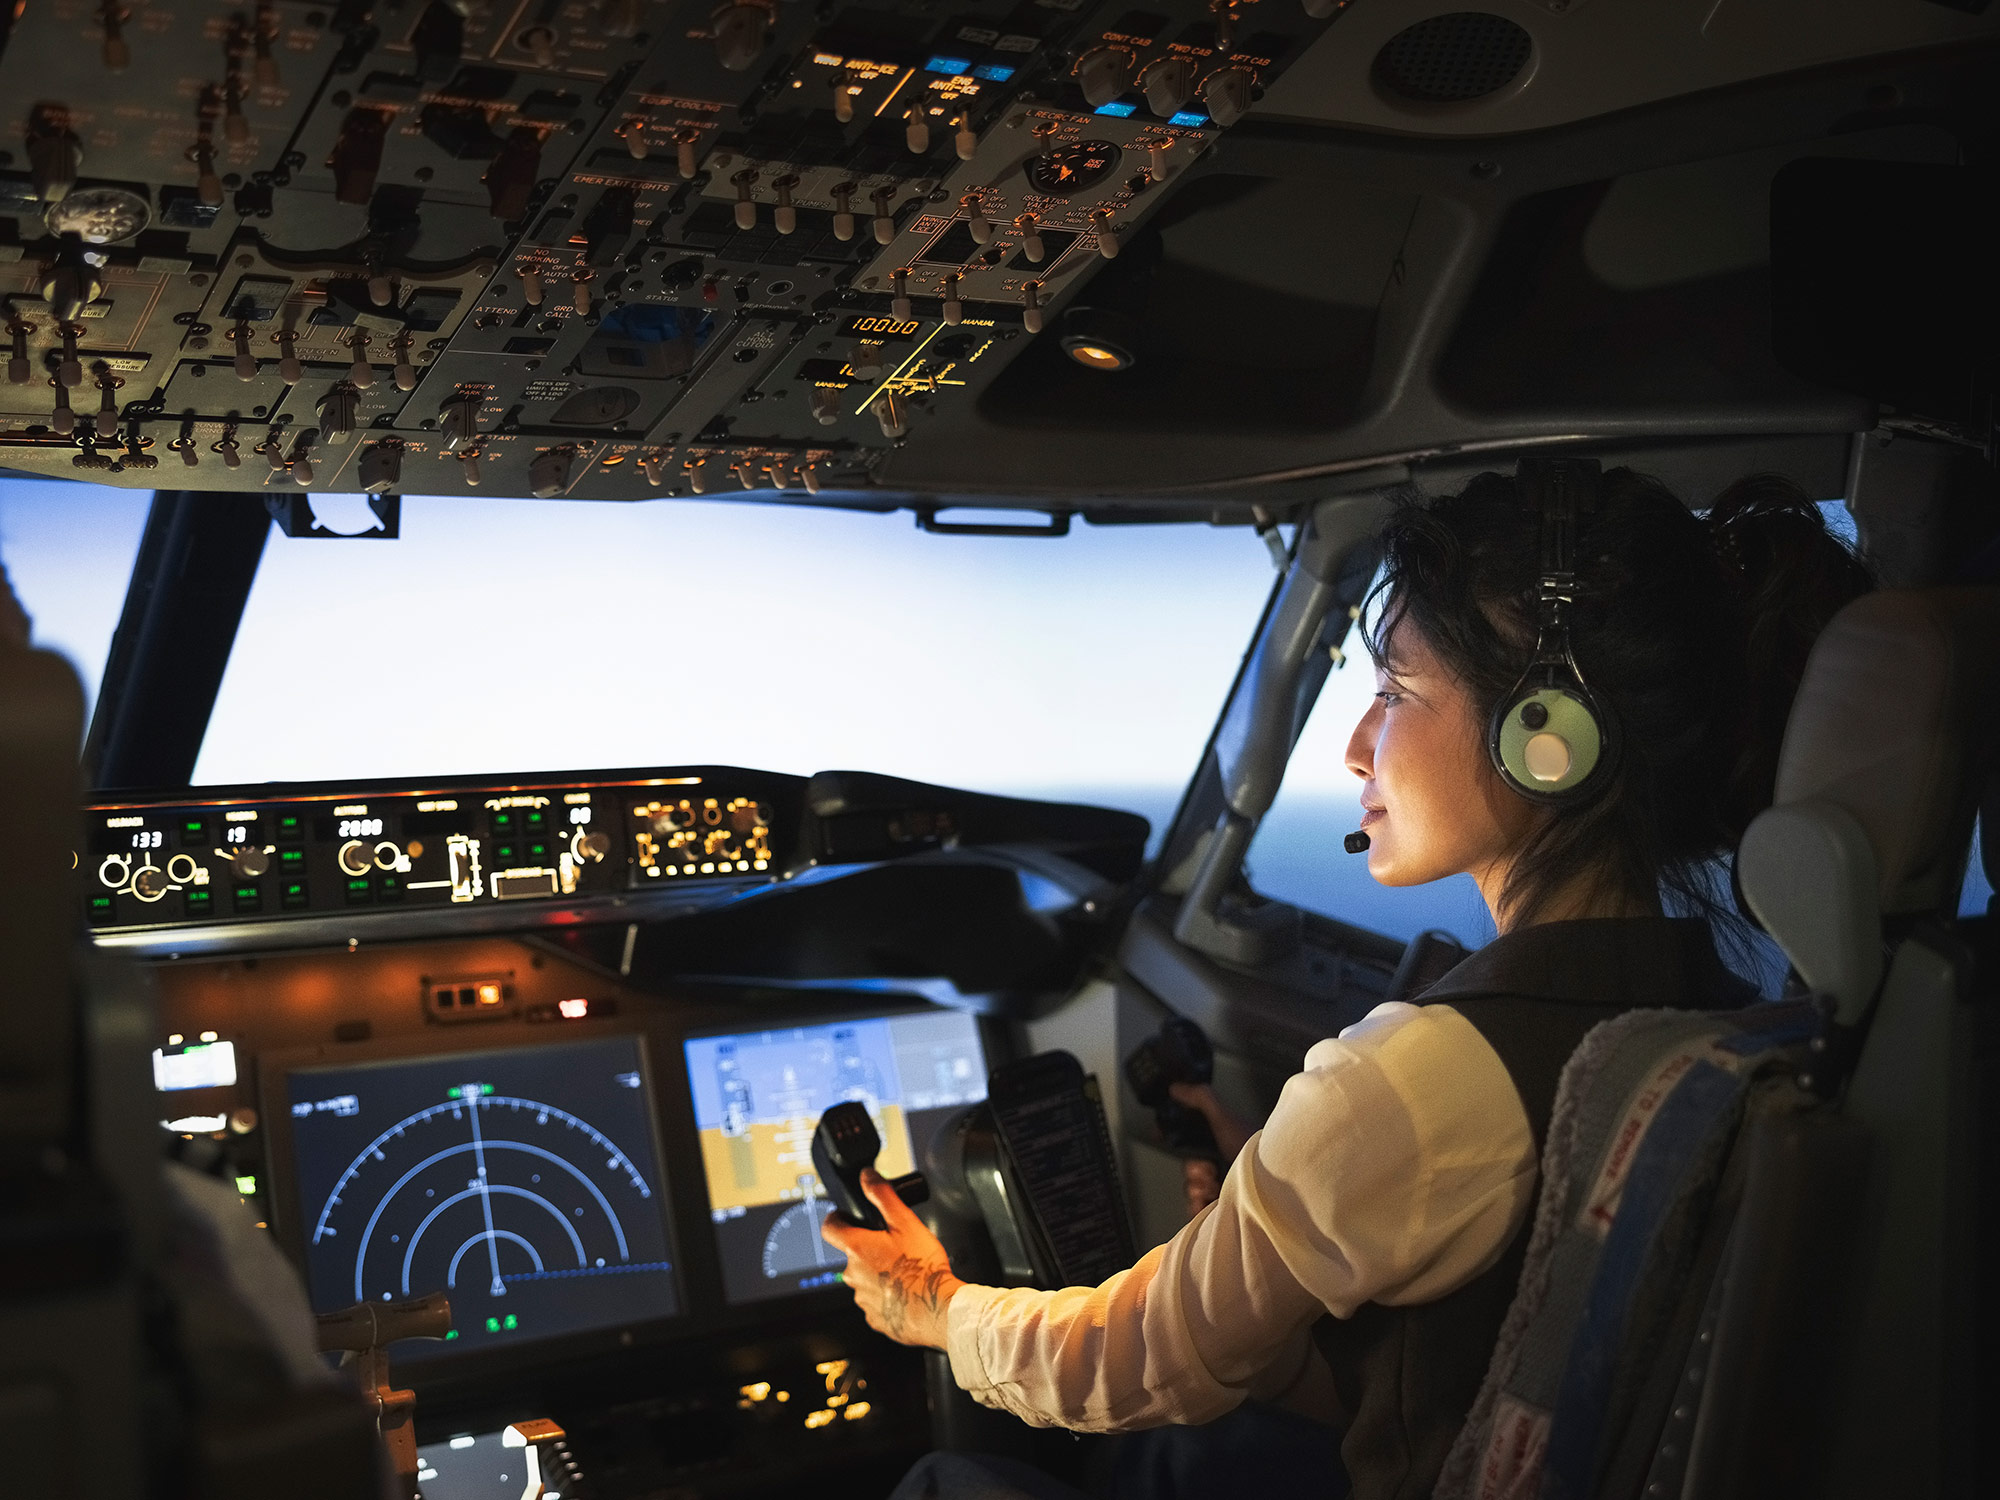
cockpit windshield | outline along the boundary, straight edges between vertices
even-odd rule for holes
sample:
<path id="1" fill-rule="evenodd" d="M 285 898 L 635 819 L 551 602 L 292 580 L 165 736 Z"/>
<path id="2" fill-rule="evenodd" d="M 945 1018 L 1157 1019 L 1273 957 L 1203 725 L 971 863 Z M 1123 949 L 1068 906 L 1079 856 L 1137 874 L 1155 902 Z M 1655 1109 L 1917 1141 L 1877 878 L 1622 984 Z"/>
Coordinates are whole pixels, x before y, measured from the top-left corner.
<path id="1" fill-rule="evenodd" d="M 691 501 L 655 506 L 412 496 L 402 504 L 399 540 L 302 540 L 271 532 L 195 771 L 197 784 L 474 773 L 502 769 L 725 763 L 796 774 L 848 767 L 990 792 L 1091 801 L 1139 811 L 1161 828 L 1193 771 L 1273 582 L 1270 555 L 1249 529 L 1186 525 L 1080 527 L 1056 540 L 924 534 L 904 515 Z"/>

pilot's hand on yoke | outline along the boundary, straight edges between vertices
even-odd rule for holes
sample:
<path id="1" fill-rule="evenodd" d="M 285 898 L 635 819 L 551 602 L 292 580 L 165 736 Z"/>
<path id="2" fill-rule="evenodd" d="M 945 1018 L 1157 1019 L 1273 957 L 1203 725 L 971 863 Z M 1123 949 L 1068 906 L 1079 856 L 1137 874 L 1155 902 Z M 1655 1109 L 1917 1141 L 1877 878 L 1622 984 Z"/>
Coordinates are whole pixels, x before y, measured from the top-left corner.
<path id="1" fill-rule="evenodd" d="M 1184 1160 L 1184 1187 L 1189 1218 L 1219 1197 L 1223 1176 L 1246 1144 L 1254 1130 L 1231 1112 L 1208 1084 L 1176 1082 L 1168 1085 L 1168 1092 L 1175 1102 L 1199 1112 L 1206 1119 L 1223 1159 L 1220 1164 L 1198 1157 Z"/>
<path id="2" fill-rule="evenodd" d="M 964 1283 L 952 1273 L 945 1249 L 881 1175 L 869 1167 L 861 1172 L 862 1190 L 889 1226 L 883 1231 L 872 1231 L 847 1223 L 838 1212 L 829 1215 L 822 1227 L 823 1238 L 848 1256 L 844 1278 L 870 1326 L 901 1343 L 943 1349 L 946 1343 L 946 1313 L 950 1300 Z"/>

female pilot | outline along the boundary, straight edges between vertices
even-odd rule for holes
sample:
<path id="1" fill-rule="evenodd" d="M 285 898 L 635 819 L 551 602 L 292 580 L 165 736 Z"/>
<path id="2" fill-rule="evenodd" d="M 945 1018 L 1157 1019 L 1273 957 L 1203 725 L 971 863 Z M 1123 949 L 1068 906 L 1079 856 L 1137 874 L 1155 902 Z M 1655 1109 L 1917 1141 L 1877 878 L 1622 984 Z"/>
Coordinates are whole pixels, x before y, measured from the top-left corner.
<path id="1" fill-rule="evenodd" d="M 1332 1377 L 1351 1492 L 1361 1500 L 1428 1495 L 1479 1387 L 1520 1271 L 1540 1152 L 1562 1065 L 1590 1027 L 1628 1008 L 1741 1005 L 1749 993 L 1718 961 L 1711 933 L 1714 863 L 1771 797 L 1781 733 L 1813 636 L 1869 580 L 1799 490 L 1768 475 L 1737 483 L 1699 518 L 1650 478 L 1613 469 L 1578 524 L 1570 637 L 1579 674 L 1615 724 L 1620 746 L 1593 796 L 1554 807 L 1513 792 L 1487 751 L 1489 716 L 1521 684 L 1536 638 L 1541 561 L 1537 520 L 1513 478 L 1483 474 L 1457 496 L 1405 503 L 1390 520 L 1371 633 L 1381 691 L 1353 733 L 1346 760 L 1360 780 L 1370 875 L 1396 887 L 1470 873 L 1488 904 L 1499 936 L 1412 1003 L 1390 1003 L 1308 1052 L 1265 1125 L 1230 1167 L 1219 1196 L 1170 1241 L 1100 1286 L 1047 1291 L 969 1286 L 954 1276 L 939 1243 L 877 1178 L 867 1188 L 890 1227 L 872 1233 L 829 1219 L 824 1235 L 848 1256 L 846 1278 L 870 1325 L 900 1341 L 945 1350 L 962 1388 L 1030 1423 L 1099 1433 L 1213 1421 L 1245 1401 Z M 1319 1475 L 1313 1491 L 1339 1493 L 1338 1475 Z"/>

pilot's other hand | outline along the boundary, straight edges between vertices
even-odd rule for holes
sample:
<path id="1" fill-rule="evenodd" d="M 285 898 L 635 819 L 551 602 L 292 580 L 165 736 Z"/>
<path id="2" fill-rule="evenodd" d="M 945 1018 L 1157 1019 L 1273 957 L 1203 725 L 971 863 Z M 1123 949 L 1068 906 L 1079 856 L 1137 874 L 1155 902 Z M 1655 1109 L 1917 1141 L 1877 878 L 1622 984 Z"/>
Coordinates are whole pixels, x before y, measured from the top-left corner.
<path id="1" fill-rule="evenodd" d="M 1239 1155 L 1255 1128 L 1240 1120 L 1220 1099 L 1210 1085 L 1177 1082 L 1169 1085 L 1169 1095 L 1175 1102 L 1198 1111 L 1206 1120 L 1222 1156 L 1222 1165 L 1224 1169 Z"/>
<path id="2" fill-rule="evenodd" d="M 821 1228 L 825 1240 L 848 1256 L 844 1278 L 870 1326 L 901 1343 L 943 1349 L 946 1343 L 946 1312 L 951 1299 L 963 1284 L 952 1272 L 943 1246 L 879 1174 L 869 1167 L 861 1172 L 861 1190 L 882 1216 L 888 1228 L 875 1232 L 847 1223 L 838 1213 L 830 1214 Z"/>
<path id="3" fill-rule="evenodd" d="M 1222 1172 L 1216 1163 L 1205 1158 L 1188 1158 L 1183 1161 L 1187 1213 L 1190 1220 L 1205 1207 L 1219 1198 Z"/>

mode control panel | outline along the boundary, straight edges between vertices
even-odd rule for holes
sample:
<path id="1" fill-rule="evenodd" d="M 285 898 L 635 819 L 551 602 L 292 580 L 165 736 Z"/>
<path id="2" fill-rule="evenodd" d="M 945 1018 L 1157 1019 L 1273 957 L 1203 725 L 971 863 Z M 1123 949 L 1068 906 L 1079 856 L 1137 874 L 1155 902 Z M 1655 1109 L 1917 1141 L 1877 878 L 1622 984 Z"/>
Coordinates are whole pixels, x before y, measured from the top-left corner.
<path id="1" fill-rule="evenodd" d="M 99 934 L 319 916 L 495 906 L 520 902 L 587 903 L 675 885 L 773 881 L 785 857 L 780 838 L 797 838 L 799 786 L 797 779 L 750 771 L 704 767 L 621 774 L 580 773 L 499 784 L 472 781 L 214 789 L 213 795 L 106 800 L 86 808 L 89 847 L 78 854 L 89 921 Z"/>

